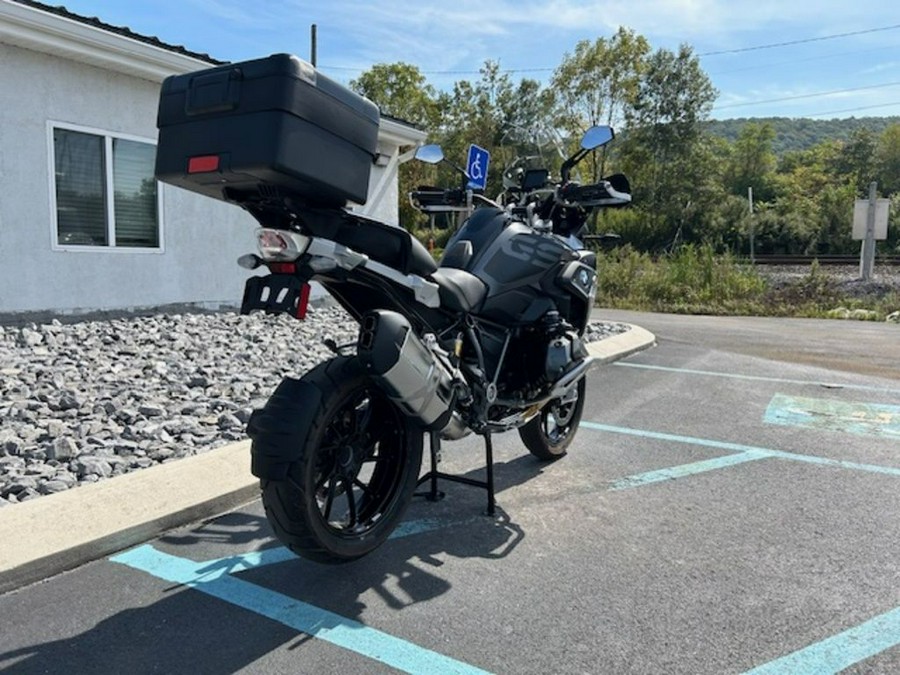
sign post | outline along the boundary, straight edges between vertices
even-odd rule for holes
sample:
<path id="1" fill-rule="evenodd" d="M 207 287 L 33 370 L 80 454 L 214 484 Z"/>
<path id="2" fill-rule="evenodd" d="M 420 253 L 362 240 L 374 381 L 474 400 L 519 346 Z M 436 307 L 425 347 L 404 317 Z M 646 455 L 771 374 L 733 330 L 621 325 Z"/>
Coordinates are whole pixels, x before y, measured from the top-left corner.
<path id="1" fill-rule="evenodd" d="M 751 264 L 755 264 L 755 232 L 754 215 L 753 192 L 752 187 L 748 187 L 748 197 L 750 221 L 749 225 L 750 231 L 750 258 Z"/>
<path id="2" fill-rule="evenodd" d="M 865 281 L 872 277 L 874 268 L 875 244 L 877 239 L 886 239 L 890 199 L 877 199 L 877 183 L 873 181 L 870 185 L 868 200 L 857 200 L 855 204 L 853 227 L 853 238 L 862 241 L 860 260 L 860 278 Z"/>

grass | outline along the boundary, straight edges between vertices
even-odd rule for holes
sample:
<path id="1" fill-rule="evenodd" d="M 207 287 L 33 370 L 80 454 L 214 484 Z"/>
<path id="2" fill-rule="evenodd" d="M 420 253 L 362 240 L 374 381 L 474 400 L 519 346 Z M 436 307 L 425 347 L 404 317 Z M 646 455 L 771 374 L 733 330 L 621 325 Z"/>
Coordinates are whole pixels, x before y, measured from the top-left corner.
<path id="1" fill-rule="evenodd" d="M 900 309 L 900 296 L 895 287 L 876 284 L 847 284 L 830 275 L 814 261 L 805 275 L 788 279 L 738 261 L 729 255 L 716 255 L 710 247 L 685 246 L 673 254 L 657 258 L 626 247 L 598 254 L 598 305 L 617 309 L 690 314 L 813 317 L 818 318 L 852 318 L 883 321 L 890 314 Z"/>

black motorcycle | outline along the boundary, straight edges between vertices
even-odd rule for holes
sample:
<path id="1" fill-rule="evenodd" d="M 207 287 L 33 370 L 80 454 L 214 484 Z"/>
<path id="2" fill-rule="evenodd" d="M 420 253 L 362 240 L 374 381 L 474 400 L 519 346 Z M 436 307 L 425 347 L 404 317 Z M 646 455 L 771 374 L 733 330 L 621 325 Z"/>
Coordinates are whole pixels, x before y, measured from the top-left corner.
<path id="1" fill-rule="evenodd" d="M 160 102 L 157 176 L 162 180 L 242 206 L 259 221 L 258 252 L 241 258 L 245 268 L 267 267 L 269 275 L 248 278 L 241 310 L 305 315 L 310 280 L 318 282 L 360 325 L 356 343 L 330 346 L 336 355 L 297 379 L 285 378 L 247 426 L 252 442 L 252 472 L 260 478 L 266 514 L 277 537 L 295 553 L 317 561 L 338 562 L 359 558 L 379 546 L 398 524 L 419 483 L 428 483 L 430 497 L 437 498 L 437 480 L 455 480 L 487 488 L 489 514 L 494 512 L 491 434 L 517 428 L 525 447 L 541 460 L 563 457 L 576 432 L 584 405 L 585 376 L 592 363 L 582 339 L 596 291 L 595 256 L 575 241 L 593 207 L 627 203 L 631 196 L 608 180 L 582 187 L 567 180 L 574 163 L 613 138 L 610 127 L 595 127 L 586 134 L 580 151 L 563 165 L 563 181 L 548 189 L 548 175 L 536 191 L 526 180 L 515 205 L 492 204 L 484 200 L 452 238 L 439 265 L 408 231 L 360 216 L 345 208 L 347 199 L 363 203 L 376 144 L 378 111 L 372 104 L 329 80 L 295 57 L 278 55 L 166 79 Z M 488 479 L 482 482 L 437 471 L 440 442 L 459 439 L 473 432 L 484 437 Z M 425 435 L 430 439 L 431 471 L 419 478 Z"/>

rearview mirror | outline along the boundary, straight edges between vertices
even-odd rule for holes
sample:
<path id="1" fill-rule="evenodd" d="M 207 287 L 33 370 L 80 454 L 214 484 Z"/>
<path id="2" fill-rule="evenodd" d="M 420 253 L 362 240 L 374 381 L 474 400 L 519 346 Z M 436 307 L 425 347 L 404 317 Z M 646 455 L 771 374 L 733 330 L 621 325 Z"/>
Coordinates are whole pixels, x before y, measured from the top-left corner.
<path id="1" fill-rule="evenodd" d="M 581 142 L 581 148 L 585 150 L 591 150 L 606 144 L 613 140 L 614 134 L 612 127 L 604 124 L 599 126 L 594 126 L 587 130 Z"/>
<path id="2" fill-rule="evenodd" d="M 444 156 L 441 147 L 438 145 L 425 145 L 417 148 L 415 154 L 415 158 L 421 161 L 431 164 L 438 164 L 444 160 Z"/>

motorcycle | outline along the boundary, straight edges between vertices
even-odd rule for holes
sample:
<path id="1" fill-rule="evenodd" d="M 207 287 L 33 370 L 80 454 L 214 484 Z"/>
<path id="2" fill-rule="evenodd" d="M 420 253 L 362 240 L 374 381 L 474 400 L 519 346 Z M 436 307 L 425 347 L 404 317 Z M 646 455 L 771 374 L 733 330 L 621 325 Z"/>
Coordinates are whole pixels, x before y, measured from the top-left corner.
<path id="1" fill-rule="evenodd" d="M 311 280 L 319 283 L 361 326 L 355 344 L 328 344 L 335 355 L 298 379 L 286 377 L 248 422 L 253 474 L 259 478 L 266 515 L 278 539 L 301 557 L 331 563 L 356 559 L 378 548 L 396 527 L 419 485 L 429 484 L 428 497 L 439 499 L 438 480 L 450 480 L 483 487 L 488 492 L 488 514 L 495 512 L 491 434 L 517 429 L 524 445 L 537 458 L 551 462 L 563 456 L 575 436 L 585 401 L 585 377 L 592 363 L 583 340 L 596 289 L 595 255 L 576 244 L 591 209 L 630 202 L 625 182 L 609 180 L 582 186 L 569 180 L 569 172 L 584 156 L 614 139 L 611 127 L 594 127 L 585 134 L 580 150 L 563 164 L 561 182 L 551 186 L 546 175 L 539 189 L 524 179 L 509 206 L 477 196 L 478 205 L 452 237 L 439 264 L 408 231 L 358 215 L 340 202 L 357 187 L 335 188 L 346 167 L 328 178 L 329 166 L 305 165 L 275 174 L 242 156 L 247 128 L 236 120 L 258 71 L 270 78 L 273 71 L 305 92 L 312 81 L 319 91 L 334 84 L 292 56 L 261 64 L 250 62 L 166 80 L 160 104 L 157 175 L 160 179 L 242 206 L 259 221 L 258 251 L 238 260 L 245 269 L 266 268 L 270 274 L 247 279 L 241 310 L 305 316 Z M 484 438 L 487 480 L 479 481 L 438 471 L 441 442 L 457 440 L 474 433 Z M 338 90 L 368 124 L 372 117 L 371 104 Z M 430 439 L 431 470 L 420 477 L 425 435 Z M 426 145 L 418 157 L 441 162 L 440 150 Z M 205 150 L 215 144 L 230 149 L 227 155 Z M 264 142 L 245 148 L 257 154 Z M 248 174 L 256 182 L 245 189 Z"/>

